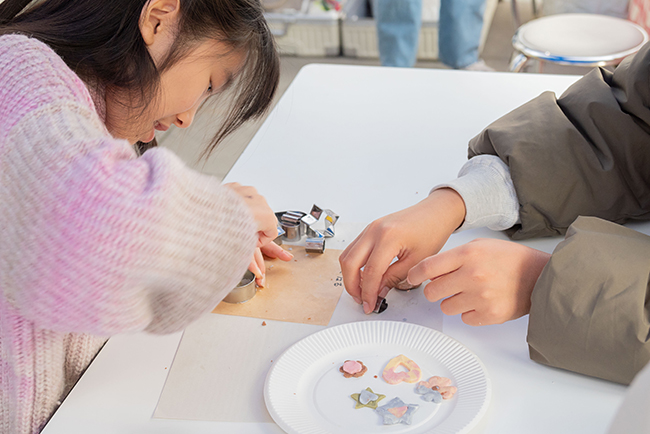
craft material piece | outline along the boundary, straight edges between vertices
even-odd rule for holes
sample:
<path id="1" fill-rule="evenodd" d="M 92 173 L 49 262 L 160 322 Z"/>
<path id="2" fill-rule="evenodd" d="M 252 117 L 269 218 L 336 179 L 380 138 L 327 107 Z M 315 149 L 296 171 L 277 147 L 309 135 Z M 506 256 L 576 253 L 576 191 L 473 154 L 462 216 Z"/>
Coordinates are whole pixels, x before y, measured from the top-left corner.
<path id="1" fill-rule="evenodd" d="M 433 402 L 437 404 L 442 403 L 443 399 L 441 393 L 437 390 L 433 390 L 419 383 L 416 387 L 415 392 L 418 394 L 423 395 L 421 398 L 425 401 L 429 402 Z"/>
<path id="2" fill-rule="evenodd" d="M 306 252 L 311 253 L 323 253 L 325 250 L 325 238 L 307 238 L 305 244 L 305 248 Z"/>
<path id="3" fill-rule="evenodd" d="M 449 378 L 437 376 L 433 376 L 426 381 L 422 381 L 418 383 L 418 387 L 423 386 L 430 390 L 439 392 L 443 399 L 447 400 L 452 398 L 457 391 L 457 387 L 452 386 L 452 382 Z M 416 389 L 416 393 L 419 393 L 417 387 Z"/>
<path id="4" fill-rule="evenodd" d="M 398 396 L 382 406 L 377 408 L 375 411 L 383 417 L 383 425 L 391 425 L 399 423 L 411 425 L 412 419 L 412 415 L 419 408 L 419 404 L 405 404 Z"/>
<path id="5" fill-rule="evenodd" d="M 239 304 L 220 303 L 212 313 L 252 317 L 261 319 L 291 322 L 315 325 L 325 325 L 329 323 L 343 290 L 342 276 L 338 259 L 342 251 L 328 248 L 323 254 L 307 254 L 304 247 L 296 245 L 284 248 L 293 252 L 294 260 L 287 262 L 276 259 L 265 259 L 266 269 L 266 289 L 258 292 L 254 298 L 245 303 Z"/>
<path id="6" fill-rule="evenodd" d="M 356 361 L 347 360 L 343 365 L 341 368 L 343 372 L 353 375 L 362 371 L 364 364 L 363 366 L 362 362 Z"/>
<path id="7" fill-rule="evenodd" d="M 400 383 L 403 381 L 409 383 L 414 383 L 420 380 L 421 376 L 421 369 L 414 361 L 403 355 L 399 355 L 388 362 L 383 371 L 382 376 L 387 383 L 395 385 Z M 396 369 L 401 366 L 407 369 L 407 371 L 396 372 Z"/>
<path id="8" fill-rule="evenodd" d="M 441 393 L 443 399 L 446 400 L 453 398 L 457 390 L 458 389 L 454 386 L 447 386 L 449 387 L 442 388 L 438 391 Z"/>
<path id="9" fill-rule="evenodd" d="M 415 286 L 410 284 L 407 279 L 404 279 L 396 284 L 394 288 L 400 290 L 404 291 L 408 291 L 416 288 L 420 286 L 419 285 Z"/>
<path id="10" fill-rule="evenodd" d="M 407 406 L 403 406 L 399 407 L 390 408 L 386 411 L 388 411 L 398 418 L 401 418 L 406 412 L 408 408 Z"/>
<path id="11" fill-rule="evenodd" d="M 383 312 L 387 309 L 388 305 L 387 301 L 383 298 L 378 296 L 374 311 L 372 312 L 377 313 L 379 313 L 378 314 Z"/>
<path id="12" fill-rule="evenodd" d="M 350 378 L 352 377 L 357 378 L 363 376 L 367 371 L 367 367 L 360 361 L 346 360 L 343 365 L 338 369 L 343 374 L 345 378 Z"/>
<path id="13" fill-rule="evenodd" d="M 378 395 L 377 395 L 372 392 L 368 390 L 364 390 L 360 393 L 359 398 L 359 403 L 363 404 L 364 405 L 368 404 L 371 401 L 375 401 L 378 399 Z"/>
<path id="14" fill-rule="evenodd" d="M 351 398 L 357 402 L 355 405 L 355 409 L 366 407 L 368 408 L 375 409 L 378 407 L 378 402 L 385 398 L 385 395 L 374 393 L 370 387 L 369 387 L 359 393 L 352 394 Z"/>
<path id="15" fill-rule="evenodd" d="M 416 385 L 415 392 L 418 394 L 423 395 L 429 392 L 434 391 L 423 384 L 425 382 L 420 382 Z"/>
<path id="16" fill-rule="evenodd" d="M 255 275 L 248 269 L 240 282 L 223 300 L 224 302 L 229 303 L 242 303 L 246 302 L 254 297 L 256 293 Z"/>
<path id="17" fill-rule="evenodd" d="M 442 403 L 443 399 L 444 399 L 440 393 L 441 392 L 435 391 L 431 391 L 431 392 L 426 394 L 422 396 L 422 399 L 428 402 L 435 402 L 433 403 L 438 404 Z"/>

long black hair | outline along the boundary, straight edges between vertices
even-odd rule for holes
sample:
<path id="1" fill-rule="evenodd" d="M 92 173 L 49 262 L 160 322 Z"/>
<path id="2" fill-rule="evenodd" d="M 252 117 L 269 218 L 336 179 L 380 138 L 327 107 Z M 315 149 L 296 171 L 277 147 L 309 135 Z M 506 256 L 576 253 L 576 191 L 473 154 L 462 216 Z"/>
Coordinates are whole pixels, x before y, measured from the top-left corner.
<path id="1" fill-rule="evenodd" d="M 209 39 L 225 42 L 234 50 L 245 50 L 247 57 L 235 85 L 234 100 L 224 121 L 203 155 L 208 156 L 219 142 L 249 119 L 257 118 L 269 108 L 277 88 L 279 77 L 279 61 L 276 46 L 265 19 L 259 0 L 180 0 L 180 16 L 176 39 L 165 59 L 156 67 L 140 33 L 139 22 L 142 10 L 149 0 L 42 0 L 30 6 L 31 0 L 4 0 L 0 5 L 0 34 L 21 33 L 38 39 L 50 46 L 83 81 L 107 93 L 127 93 L 137 96 L 141 104 L 154 100 L 160 81 L 160 74 L 176 63 L 193 43 Z"/>

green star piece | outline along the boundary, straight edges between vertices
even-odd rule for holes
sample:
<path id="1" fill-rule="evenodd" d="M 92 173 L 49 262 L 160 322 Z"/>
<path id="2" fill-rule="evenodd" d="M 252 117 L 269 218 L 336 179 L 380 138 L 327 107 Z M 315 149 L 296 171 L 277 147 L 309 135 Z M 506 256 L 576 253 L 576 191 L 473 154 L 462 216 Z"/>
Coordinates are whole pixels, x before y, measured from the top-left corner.
<path id="1" fill-rule="evenodd" d="M 370 387 L 369 387 L 360 393 L 351 394 L 351 398 L 356 401 L 355 410 L 363 407 L 367 407 L 375 410 L 378 406 L 378 402 L 385 398 L 385 395 L 379 394 L 375 394 Z M 363 401 L 367 401 L 364 405 Z"/>

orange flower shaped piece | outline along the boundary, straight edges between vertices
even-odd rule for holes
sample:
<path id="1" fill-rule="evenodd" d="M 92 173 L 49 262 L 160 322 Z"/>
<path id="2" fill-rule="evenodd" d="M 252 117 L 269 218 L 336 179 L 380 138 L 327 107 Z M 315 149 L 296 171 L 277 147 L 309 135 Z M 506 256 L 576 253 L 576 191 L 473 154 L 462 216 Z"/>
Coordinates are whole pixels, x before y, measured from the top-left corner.
<path id="1" fill-rule="evenodd" d="M 442 398 L 446 400 L 451 399 L 457 391 L 456 387 L 451 385 L 452 381 L 445 377 L 433 376 L 426 381 L 422 381 L 417 385 L 423 386 L 427 388 L 432 390 L 437 391 L 441 394 Z"/>
<path id="2" fill-rule="evenodd" d="M 401 382 L 414 383 L 420 380 L 422 374 L 421 369 L 414 361 L 403 355 L 399 355 L 388 362 L 383 371 L 382 376 L 386 382 L 393 385 L 401 383 Z M 400 366 L 404 367 L 408 371 L 402 371 L 398 372 L 396 371 Z"/>

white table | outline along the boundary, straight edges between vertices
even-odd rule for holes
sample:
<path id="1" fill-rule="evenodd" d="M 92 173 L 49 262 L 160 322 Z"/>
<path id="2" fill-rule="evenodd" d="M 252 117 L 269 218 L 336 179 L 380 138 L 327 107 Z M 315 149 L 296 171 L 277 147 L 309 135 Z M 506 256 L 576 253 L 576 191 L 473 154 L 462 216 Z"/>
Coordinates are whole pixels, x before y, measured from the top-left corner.
<path id="1" fill-rule="evenodd" d="M 466 159 L 466 142 L 492 121 L 547 89 L 560 93 L 578 77 L 541 75 L 323 65 L 308 65 L 298 75 L 226 179 L 256 186 L 275 210 L 296 209 L 309 210 L 313 202 L 332 209 L 340 215 L 336 237 L 327 246 L 340 249 L 352 240 L 369 221 L 420 201 L 436 183 L 452 179 Z M 497 434 L 546 433 L 597 434 L 606 432 L 626 387 L 539 365 L 529 360 L 526 342 L 527 318 L 496 326 L 474 328 L 464 325 L 458 317 L 445 317 L 442 331 L 466 345 L 485 363 L 494 391 L 488 412 L 472 433 Z M 275 424 L 243 424 L 152 419 L 152 415 L 182 334 L 159 337 L 142 334 L 114 337 L 108 342 L 44 430 L 44 434 L 131 433 L 282 433 Z M 451 236 L 446 249 L 478 237 L 506 237 L 488 230 L 474 230 Z M 545 239 L 526 243 L 550 252 L 560 239 Z M 350 298 L 344 293 L 337 309 L 349 308 Z M 416 311 L 410 311 L 408 321 L 423 322 Z M 648 225 L 638 225 L 634 227 L 648 233 Z"/>

